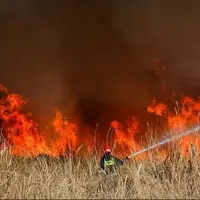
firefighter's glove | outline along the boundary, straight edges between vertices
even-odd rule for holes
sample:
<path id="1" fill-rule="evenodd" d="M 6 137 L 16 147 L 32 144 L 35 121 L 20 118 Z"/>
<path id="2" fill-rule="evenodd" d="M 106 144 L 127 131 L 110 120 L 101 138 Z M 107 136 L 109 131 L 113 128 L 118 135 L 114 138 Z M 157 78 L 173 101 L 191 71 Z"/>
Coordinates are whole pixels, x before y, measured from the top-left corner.
<path id="1" fill-rule="evenodd" d="M 125 160 L 129 160 L 130 158 L 130 156 L 128 156 L 123 159 L 125 162 Z"/>

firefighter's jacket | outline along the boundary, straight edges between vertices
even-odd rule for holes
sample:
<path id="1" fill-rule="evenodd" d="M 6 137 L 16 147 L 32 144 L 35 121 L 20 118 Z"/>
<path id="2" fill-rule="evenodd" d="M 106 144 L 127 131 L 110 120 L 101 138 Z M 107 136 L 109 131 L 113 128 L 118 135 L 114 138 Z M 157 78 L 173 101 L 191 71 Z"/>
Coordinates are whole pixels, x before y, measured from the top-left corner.
<path id="1" fill-rule="evenodd" d="M 122 165 L 124 164 L 124 160 L 121 160 L 113 156 L 109 153 L 107 153 L 103 155 L 100 161 L 100 165 L 101 169 L 106 170 L 104 171 L 108 171 L 108 170 L 113 172 L 116 171 L 117 166 Z"/>

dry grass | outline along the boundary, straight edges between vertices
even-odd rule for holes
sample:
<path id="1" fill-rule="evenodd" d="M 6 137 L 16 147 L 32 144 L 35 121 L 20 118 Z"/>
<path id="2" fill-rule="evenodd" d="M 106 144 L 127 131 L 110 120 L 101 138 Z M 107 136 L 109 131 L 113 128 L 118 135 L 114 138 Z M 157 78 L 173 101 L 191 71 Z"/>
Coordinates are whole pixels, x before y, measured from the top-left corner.
<path id="1" fill-rule="evenodd" d="M 176 157 L 167 160 L 150 158 L 148 160 L 135 162 L 134 160 L 130 161 L 125 165 L 121 167 L 119 172 L 117 175 L 107 176 L 105 174 L 98 171 L 98 161 L 95 157 L 87 158 L 65 159 L 66 160 L 47 158 L 49 157 L 40 157 L 32 159 L 24 158 L 17 158 L 9 154 L 5 149 L 0 152 L 0 199 L 29 198 L 45 199 L 48 198 L 58 199 L 75 198 L 83 199 L 81 198 L 121 198 L 144 198 L 167 198 L 188 198 L 188 199 L 200 197 L 200 176 L 199 159 L 195 158 L 191 161 L 191 160 Z"/>

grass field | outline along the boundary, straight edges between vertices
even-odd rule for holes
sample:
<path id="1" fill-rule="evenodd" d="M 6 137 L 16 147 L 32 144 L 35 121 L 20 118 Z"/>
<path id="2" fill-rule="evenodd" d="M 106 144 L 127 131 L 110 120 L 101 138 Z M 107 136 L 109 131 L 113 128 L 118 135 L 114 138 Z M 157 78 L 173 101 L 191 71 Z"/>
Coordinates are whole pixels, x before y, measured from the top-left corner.
<path id="1" fill-rule="evenodd" d="M 55 198 L 53 199 L 80 198 L 78 199 L 87 198 L 113 198 L 160 198 L 158 199 L 165 198 L 200 198 L 200 162 L 197 156 L 192 159 L 185 159 L 175 156 L 171 159 L 167 159 L 148 157 L 150 158 L 142 161 L 129 160 L 125 165 L 120 168 L 119 173 L 111 176 L 107 176 L 98 170 L 99 159 L 96 159 L 95 156 L 91 157 L 77 157 L 73 159 L 55 159 L 43 156 L 40 156 L 36 158 L 18 158 L 13 156 L 6 150 L 0 150 L 0 199 L 29 198 L 44 199 Z"/>

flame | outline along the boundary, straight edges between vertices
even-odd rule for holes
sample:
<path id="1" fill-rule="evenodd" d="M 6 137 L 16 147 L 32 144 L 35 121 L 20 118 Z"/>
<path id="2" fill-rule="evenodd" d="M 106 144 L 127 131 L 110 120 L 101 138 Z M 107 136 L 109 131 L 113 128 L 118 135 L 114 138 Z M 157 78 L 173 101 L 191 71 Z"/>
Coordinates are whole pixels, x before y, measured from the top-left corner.
<path id="1" fill-rule="evenodd" d="M 115 131 L 115 136 L 114 140 L 118 145 L 122 146 L 127 147 L 129 151 L 128 153 L 139 150 L 139 144 L 136 142 L 135 137 L 136 139 L 136 134 L 139 133 L 139 123 L 136 119 L 135 117 L 134 117 L 127 121 L 127 126 L 126 131 L 123 125 L 120 122 L 116 121 L 111 122 L 111 127 L 113 127 Z"/>
<path id="2" fill-rule="evenodd" d="M 175 112 L 170 112 L 168 107 L 166 104 L 162 103 L 157 103 L 157 105 L 155 100 L 154 99 L 152 103 L 147 109 L 148 112 L 153 113 L 159 116 L 164 116 L 167 120 L 168 128 L 174 132 L 174 133 L 178 133 L 185 130 L 186 128 L 196 124 L 199 123 L 200 102 L 200 100 L 196 100 L 190 97 L 185 96 L 187 97 L 183 97 L 180 103 L 176 109 Z M 197 136 L 191 135 L 192 136 L 188 136 L 181 139 L 181 149 L 183 154 L 186 155 L 186 152 L 188 152 L 190 148 L 191 144 L 199 144 L 200 140 Z"/>
<path id="3" fill-rule="evenodd" d="M 52 124 L 55 131 L 56 137 L 54 141 L 49 143 L 41 133 L 39 133 L 38 126 L 34 121 L 28 118 L 29 112 L 27 115 L 20 112 L 23 105 L 27 103 L 20 95 L 14 94 L 10 94 L 6 88 L 1 85 L 0 88 L 1 99 L 0 100 L 0 117 L 3 121 L 3 127 L 6 134 L 7 144 L 11 149 L 12 154 L 20 156 L 36 156 L 41 154 L 45 154 L 49 155 L 54 156 L 64 155 L 66 150 L 70 147 L 71 149 L 75 148 L 76 144 L 76 127 L 75 125 L 64 120 L 60 111 L 56 111 L 56 115 L 54 120 Z"/>
<path id="4" fill-rule="evenodd" d="M 161 103 L 156 103 L 156 99 L 154 98 L 152 102 L 152 104 L 147 107 L 147 111 L 150 113 L 155 113 L 156 115 L 163 116 L 167 111 L 167 106 L 165 104 Z"/>
<path id="5" fill-rule="evenodd" d="M 54 156 L 64 155 L 66 150 L 68 148 L 72 150 L 76 147 L 77 140 L 77 136 L 76 135 L 77 129 L 76 125 L 73 124 L 68 122 L 67 120 L 63 119 L 63 117 L 60 111 L 58 110 L 57 109 L 55 118 L 53 122 L 53 125 L 55 129 L 57 138 L 54 144 L 53 145 L 53 152 Z"/>
<path id="6" fill-rule="evenodd" d="M 32 113 L 28 113 L 22 112 L 22 108 L 27 102 L 22 96 L 13 93 L 9 93 L 6 87 L 0 84 L 0 116 L 1 134 L 3 134 L 6 139 L 6 145 L 10 150 L 13 155 L 20 156 L 30 156 L 32 157 L 44 154 L 55 157 L 62 155 L 70 154 L 70 152 L 74 152 L 84 143 L 89 152 L 93 150 L 93 145 L 96 144 L 96 134 L 94 140 L 91 135 L 87 133 L 84 139 L 80 140 L 79 137 L 77 125 L 64 118 L 60 110 L 56 110 L 55 117 L 49 125 L 52 131 L 46 130 L 42 132 L 39 131 L 39 125 L 31 119 Z M 177 104 L 176 108 L 171 110 L 165 103 L 160 103 L 154 98 L 151 104 L 147 108 L 147 112 L 154 114 L 165 119 L 169 129 L 173 131 L 175 134 L 186 129 L 186 128 L 199 122 L 200 101 L 186 96 Z M 113 142 L 113 146 L 115 145 L 119 150 L 124 152 L 126 155 L 133 151 L 137 151 L 142 148 L 138 141 L 140 134 L 140 122 L 134 117 L 128 119 L 125 125 L 117 121 L 112 121 L 110 126 L 114 129 Z M 190 135 L 181 139 L 180 143 L 183 156 L 187 154 L 192 145 L 198 147 L 200 143 L 199 137 L 193 136 Z M 163 155 L 167 155 L 164 151 Z M 143 158 L 145 158 L 144 154 Z"/>

